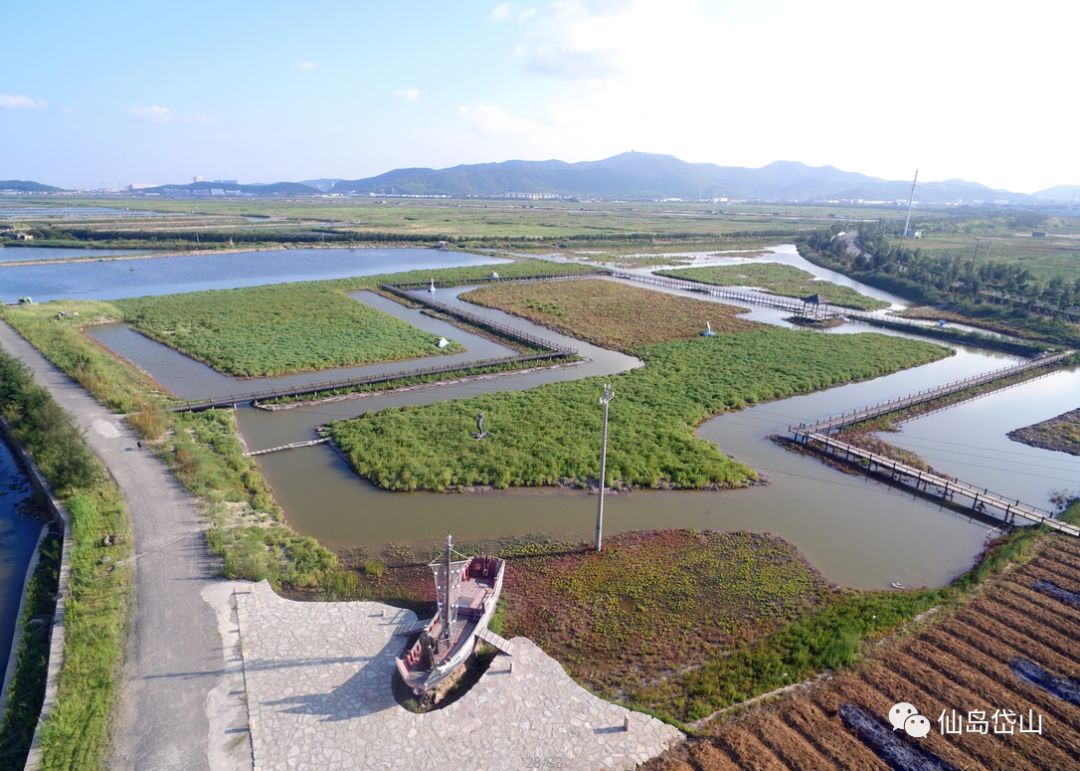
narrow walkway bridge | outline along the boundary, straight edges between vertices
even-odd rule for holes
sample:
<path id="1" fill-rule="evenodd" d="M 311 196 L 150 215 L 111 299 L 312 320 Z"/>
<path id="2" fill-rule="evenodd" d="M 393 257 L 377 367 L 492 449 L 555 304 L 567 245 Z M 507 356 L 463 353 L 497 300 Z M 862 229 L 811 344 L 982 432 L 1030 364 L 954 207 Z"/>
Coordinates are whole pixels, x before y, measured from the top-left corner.
<path id="1" fill-rule="evenodd" d="M 481 360 L 423 368 L 417 368 L 367 376 L 315 382 L 306 384 L 242 393 L 232 394 L 200 400 L 185 401 L 169 406 L 167 411 L 176 413 L 229 407 L 282 397 L 310 395 L 330 391 L 391 382 L 402 379 L 452 373 L 495 366 L 564 359 L 575 352 L 562 349 L 533 354 Z"/>
<path id="2" fill-rule="evenodd" d="M 251 451 L 244 452 L 243 457 L 253 457 L 288 450 L 313 446 L 330 442 L 329 436 L 317 439 L 304 441 L 300 441 L 278 446 Z"/>
<path id="3" fill-rule="evenodd" d="M 780 309 L 796 315 L 819 319 L 844 316 L 844 311 L 831 305 L 804 302 L 798 299 L 758 292 L 717 286 L 702 283 L 659 276 L 621 272 L 612 272 L 611 277 L 669 289 L 694 292 L 742 303 Z"/>
<path id="4" fill-rule="evenodd" d="M 1028 371 L 1050 366 L 1060 362 L 1073 354 L 1072 349 L 1062 352 L 1042 355 L 1011 366 L 976 375 L 902 397 L 827 418 L 810 424 L 802 423 L 790 429 L 796 435 L 817 433 L 831 434 L 851 425 L 927 402 L 974 387 L 1010 377 Z"/>
<path id="5" fill-rule="evenodd" d="M 612 272 L 611 277 L 664 288 L 699 293 L 744 304 L 773 308 L 789 312 L 795 315 L 813 319 L 824 319 L 837 318 L 924 336 L 943 337 L 935 333 L 937 328 L 927 323 L 894 315 L 885 315 L 875 312 L 862 311 L 826 303 L 813 303 L 765 292 L 716 286 L 698 282 L 636 273 Z M 997 342 L 993 347 L 1018 355 L 1029 355 L 1038 345 L 1020 340 L 1007 339 Z M 988 335 L 984 340 L 944 337 L 946 341 L 976 345 L 987 345 L 994 337 Z"/>
<path id="6" fill-rule="evenodd" d="M 1068 535 L 1080 538 L 1080 527 L 1059 520 L 1050 512 L 960 481 L 928 472 L 838 440 L 822 432 L 800 430 L 795 432 L 795 441 L 829 456 L 862 466 L 868 473 L 888 477 L 889 482 L 905 485 L 928 494 L 935 494 L 948 501 L 954 501 L 957 496 L 970 500 L 970 508 L 977 513 L 994 516 L 1011 525 L 1017 517 L 1037 524 L 1041 524 Z"/>

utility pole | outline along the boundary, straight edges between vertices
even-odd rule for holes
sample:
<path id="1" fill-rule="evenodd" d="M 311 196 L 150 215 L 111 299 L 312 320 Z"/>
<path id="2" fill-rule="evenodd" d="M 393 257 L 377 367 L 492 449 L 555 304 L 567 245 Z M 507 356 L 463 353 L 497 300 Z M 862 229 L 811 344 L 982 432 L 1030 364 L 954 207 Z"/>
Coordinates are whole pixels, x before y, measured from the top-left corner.
<path id="1" fill-rule="evenodd" d="M 906 219 L 902 239 L 907 238 L 909 230 L 910 220 L 913 203 L 913 198 L 917 181 L 918 169 L 916 169 L 910 193 Z"/>
<path id="2" fill-rule="evenodd" d="M 595 543 L 595 550 L 600 553 L 602 546 L 603 507 L 604 503 L 606 472 L 606 457 L 609 403 L 614 396 L 610 384 L 605 384 L 603 394 L 598 401 L 603 409 L 601 450 L 600 461 L 599 493 L 596 526 Z"/>

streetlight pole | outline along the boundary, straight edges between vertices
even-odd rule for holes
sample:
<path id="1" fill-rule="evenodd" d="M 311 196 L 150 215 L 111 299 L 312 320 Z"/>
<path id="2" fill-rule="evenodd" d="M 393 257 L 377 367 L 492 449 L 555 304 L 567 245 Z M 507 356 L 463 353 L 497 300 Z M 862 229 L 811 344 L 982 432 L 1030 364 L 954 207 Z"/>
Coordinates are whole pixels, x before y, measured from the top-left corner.
<path id="1" fill-rule="evenodd" d="M 601 450 L 600 461 L 599 491 L 595 540 L 595 551 L 600 552 L 602 548 L 603 509 L 606 484 L 606 458 L 608 423 L 608 404 L 614 396 L 610 384 L 605 384 L 603 394 L 600 398 L 599 402 L 603 409 Z"/>

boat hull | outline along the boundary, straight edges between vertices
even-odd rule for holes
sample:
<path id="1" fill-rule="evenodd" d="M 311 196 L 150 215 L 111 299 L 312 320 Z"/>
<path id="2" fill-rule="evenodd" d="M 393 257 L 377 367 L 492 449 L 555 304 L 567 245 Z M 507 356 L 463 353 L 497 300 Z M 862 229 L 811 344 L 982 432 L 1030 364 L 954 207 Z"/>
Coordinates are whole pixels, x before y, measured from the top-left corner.
<path id="1" fill-rule="evenodd" d="M 493 561 L 497 566 L 490 589 L 484 597 L 478 617 L 466 619 L 462 624 L 459 636 L 453 642 L 448 652 L 441 656 L 434 666 L 426 669 L 418 665 L 422 654 L 421 640 L 417 640 L 396 662 L 397 669 L 404 683 L 418 696 L 432 693 L 465 662 L 474 650 L 478 632 L 487 628 L 496 607 L 502 589 L 505 571 L 505 561 L 494 558 L 473 558 Z M 441 614 L 438 614 L 425 628 L 421 634 L 435 639 L 441 627 Z"/>

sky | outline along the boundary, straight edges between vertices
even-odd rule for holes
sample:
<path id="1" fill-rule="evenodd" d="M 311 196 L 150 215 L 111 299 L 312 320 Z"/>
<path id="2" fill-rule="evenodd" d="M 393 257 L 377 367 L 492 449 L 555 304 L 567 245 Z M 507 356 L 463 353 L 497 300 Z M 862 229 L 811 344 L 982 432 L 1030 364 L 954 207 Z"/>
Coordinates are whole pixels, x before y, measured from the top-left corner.
<path id="1" fill-rule="evenodd" d="M 687 161 L 754 167 L 789 159 L 892 179 L 966 179 L 1023 193 L 1080 181 L 1077 123 L 1075 34 L 1080 27 L 1080 5 L 1069 0 L 888 2 L 873 0 L 718 0 L 608 0 L 409 2 L 230 0 L 138 1 L 4 0 L 4 40 L 0 48 L 0 179 L 30 179 L 66 187 L 92 188 L 142 183 L 189 182 L 193 176 L 249 182 L 368 177 L 399 167 L 437 167 L 515 159 L 595 160 L 630 150 L 671 154 Z"/>

